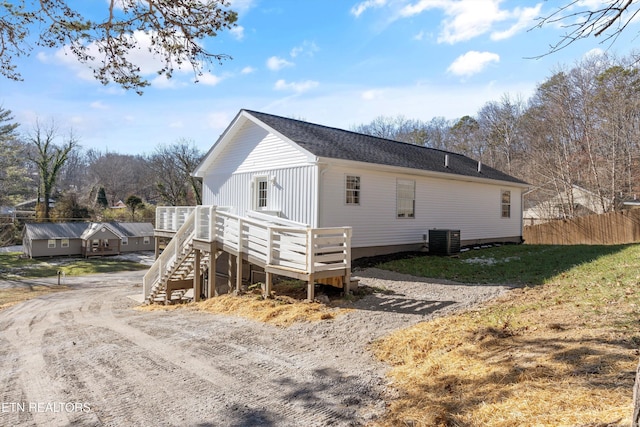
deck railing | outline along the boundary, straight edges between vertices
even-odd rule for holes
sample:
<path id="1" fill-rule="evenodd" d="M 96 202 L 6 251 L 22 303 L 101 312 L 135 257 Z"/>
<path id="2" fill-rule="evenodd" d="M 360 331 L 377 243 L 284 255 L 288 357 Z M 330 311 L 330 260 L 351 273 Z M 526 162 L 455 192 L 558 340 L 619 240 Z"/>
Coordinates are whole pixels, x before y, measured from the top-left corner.
<path id="1" fill-rule="evenodd" d="M 351 227 L 315 228 L 273 216 L 256 213 L 249 217 L 244 217 L 229 213 L 230 209 L 213 206 L 196 206 L 194 207 L 158 207 L 156 213 L 156 229 L 164 231 L 178 231 L 148 275 L 159 279 L 162 272 L 161 267 L 174 260 L 189 235 L 198 240 L 208 242 L 217 242 L 223 250 L 233 254 L 245 256 L 249 261 L 260 265 L 279 268 L 307 274 L 332 270 L 351 270 Z M 148 295 L 146 282 L 144 295 Z M 163 258 L 166 251 L 171 254 Z"/>

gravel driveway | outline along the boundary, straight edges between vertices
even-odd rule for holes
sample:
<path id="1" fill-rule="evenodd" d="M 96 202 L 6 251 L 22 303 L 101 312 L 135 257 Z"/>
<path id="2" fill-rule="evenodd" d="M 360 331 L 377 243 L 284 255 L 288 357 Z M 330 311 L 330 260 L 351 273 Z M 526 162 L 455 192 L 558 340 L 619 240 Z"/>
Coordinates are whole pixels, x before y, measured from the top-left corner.
<path id="1" fill-rule="evenodd" d="M 132 309 L 138 304 L 128 296 L 141 293 L 142 272 L 96 275 L 65 279 L 72 290 L 30 300 L 0 312 L 0 425 L 5 426 L 253 426 L 346 426 L 366 424 L 383 414 L 386 401 L 394 396 L 385 379 L 386 366 L 372 358 L 367 348 L 371 341 L 395 329 L 406 327 L 434 316 L 473 305 L 494 297 L 509 289 L 504 286 L 478 285 L 469 286 L 429 280 L 373 269 L 354 272 L 363 284 L 385 288 L 394 292 L 367 296 L 355 304 L 356 309 L 335 319 L 316 323 L 300 323 L 288 328 L 281 328 L 241 318 L 185 310 L 143 312 Z"/>

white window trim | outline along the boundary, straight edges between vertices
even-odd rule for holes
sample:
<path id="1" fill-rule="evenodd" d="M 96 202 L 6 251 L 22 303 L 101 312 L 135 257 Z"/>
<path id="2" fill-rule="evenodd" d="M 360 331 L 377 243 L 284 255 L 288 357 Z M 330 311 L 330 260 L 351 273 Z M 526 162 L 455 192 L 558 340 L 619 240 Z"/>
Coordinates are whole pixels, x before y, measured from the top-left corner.
<path id="1" fill-rule="evenodd" d="M 121 239 L 121 243 L 123 246 L 128 245 L 128 237 L 122 237 Z"/>
<path id="2" fill-rule="evenodd" d="M 147 245 L 151 243 L 150 237 L 146 236 L 143 239 L 143 244 Z"/>
<path id="3" fill-rule="evenodd" d="M 504 189 L 500 191 L 500 217 L 503 219 L 509 219 L 511 218 L 512 198 L 511 194 L 511 190 L 504 190 Z M 505 193 L 509 193 L 509 200 L 508 204 L 503 202 L 503 197 Z M 504 214 L 504 209 L 505 205 L 509 207 L 508 214 L 506 217 Z"/>
<path id="4" fill-rule="evenodd" d="M 70 239 L 61 239 L 61 248 L 68 248 L 70 243 L 69 240 Z"/>
<path id="5" fill-rule="evenodd" d="M 361 200 L 362 184 L 361 175 L 356 175 L 346 174 L 344 178 L 344 187 L 345 191 L 344 195 L 343 202 L 346 206 L 359 206 Z M 356 178 L 358 187 L 354 189 L 348 188 L 349 178 Z M 357 199 L 357 202 L 349 202 L 349 198 L 348 195 L 351 191 L 353 195 L 357 195 L 357 197 L 353 197 L 353 199 Z"/>
<path id="6" fill-rule="evenodd" d="M 48 248 L 51 249 L 56 248 L 57 244 L 56 243 L 56 239 L 48 239 Z"/>
<path id="7" fill-rule="evenodd" d="M 253 189 L 252 202 L 253 210 L 258 211 L 265 211 L 269 210 L 269 196 L 270 190 L 269 186 L 270 184 L 270 180 L 268 176 L 261 175 L 254 177 L 253 182 Z M 260 182 L 264 182 L 266 186 L 264 190 L 265 192 L 265 196 L 264 200 L 265 204 L 264 206 L 260 206 Z"/>
<path id="8" fill-rule="evenodd" d="M 416 181 L 407 179 L 396 179 L 396 219 L 415 219 L 416 213 Z M 412 184 L 413 192 L 411 200 L 412 204 L 410 215 L 401 215 L 400 200 L 400 183 L 405 184 Z"/>

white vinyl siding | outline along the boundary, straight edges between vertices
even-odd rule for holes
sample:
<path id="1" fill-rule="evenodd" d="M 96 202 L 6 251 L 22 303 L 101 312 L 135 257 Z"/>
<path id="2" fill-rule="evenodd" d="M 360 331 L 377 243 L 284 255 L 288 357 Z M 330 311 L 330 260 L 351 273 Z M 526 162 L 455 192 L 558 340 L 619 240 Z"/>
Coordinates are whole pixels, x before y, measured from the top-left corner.
<path id="1" fill-rule="evenodd" d="M 367 169 L 357 170 L 348 167 L 330 167 L 323 175 L 321 186 L 323 192 L 320 198 L 320 227 L 338 226 L 353 226 L 352 247 L 360 247 L 394 245 L 421 243 L 430 228 L 460 229 L 462 240 L 496 239 L 521 235 L 521 220 L 515 215 L 506 220 L 496 214 L 496 204 L 500 202 L 501 189 L 507 188 L 504 184 L 500 185 L 409 175 L 401 175 Z M 415 180 L 415 221 L 396 221 L 397 209 L 395 202 L 397 179 Z M 361 189 L 361 204 L 356 208 L 343 204 L 344 192 L 344 175 L 358 173 L 365 185 Z M 512 187 L 512 212 L 520 212 L 520 197 L 513 197 L 513 194 L 520 194 L 521 188 Z"/>
<path id="2" fill-rule="evenodd" d="M 249 122 L 244 124 L 227 146 L 222 151 L 209 168 L 211 172 L 218 174 L 244 173 L 273 168 L 275 169 L 309 163 L 307 155 L 295 146 L 283 140 L 255 124 Z"/>
<path id="3" fill-rule="evenodd" d="M 396 190 L 397 218 L 415 218 L 415 180 L 406 180 L 398 179 L 396 185 Z"/>

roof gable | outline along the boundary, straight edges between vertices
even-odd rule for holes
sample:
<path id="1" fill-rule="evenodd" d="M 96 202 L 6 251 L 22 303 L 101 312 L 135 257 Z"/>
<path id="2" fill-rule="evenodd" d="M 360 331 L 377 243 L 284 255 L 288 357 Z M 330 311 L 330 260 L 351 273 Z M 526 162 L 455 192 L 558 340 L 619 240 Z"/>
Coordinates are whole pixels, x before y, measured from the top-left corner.
<path id="1" fill-rule="evenodd" d="M 525 182 L 493 168 L 483 165 L 464 155 L 372 136 L 259 112 L 247 110 L 242 110 L 268 126 L 279 134 L 292 141 L 307 151 L 318 157 L 337 159 L 390 166 L 469 177 L 503 181 L 525 185 Z"/>
<path id="2" fill-rule="evenodd" d="M 214 144 L 191 175 L 198 177 L 204 177 L 214 164 L 227 150 L 232 142 L 238 138 L 242 139 L 241 135 L 248 130 L 247 125 L 252 125 L 261 128 L 267 134 L 271 134 L 280 140 L 282 144 L 289 146 L 284 149 L 291 148 L 300 154 L 300 158 L 309 161 L 314 161 L 316 157 L 300 145 L 291 140 L 285 135 L 281 134 L 278 130 L 271 127 L 266 123 L 250 114 L 247 110 L 241 110 Z M 246 155 L 255 155 L 262 157 L 259 152 L 248 151 Z M 232 165 L 225 165 L 225 169 L 230 166 L 233 167 Z M 280 156 L 283 150 L 278 150 Z M 238 163 L 236 167 L 242 167 Z"/>

